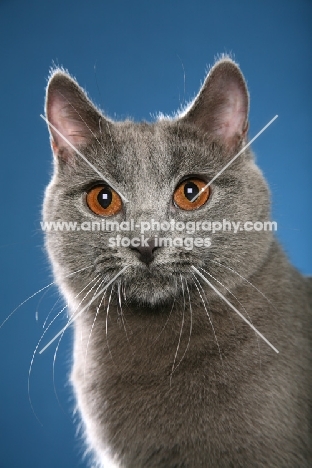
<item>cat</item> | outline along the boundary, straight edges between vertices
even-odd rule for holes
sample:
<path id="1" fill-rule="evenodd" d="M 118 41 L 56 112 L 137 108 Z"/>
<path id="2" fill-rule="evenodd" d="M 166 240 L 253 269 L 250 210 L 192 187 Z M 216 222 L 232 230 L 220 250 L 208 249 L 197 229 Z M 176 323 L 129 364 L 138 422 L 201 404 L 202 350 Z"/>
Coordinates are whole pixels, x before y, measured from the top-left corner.
<path id="1" fill-rule="evenodd" d="M 61 68 L 52 71 L 47 85 L 45 108 L 54 158 L 54 174 L 44 196 L 43 222 L 77 222 L 77 230 L 51 230 L 46 233 L 46 247 L 57 283 L 69 307 L 74 336 L 71 380 L 88 448 L 96 466 L 128 468 L 281 467 L 312 467 L 311 442 L 311 387 L 310 370 L 311 282 L 290 265 L 272 230 L 219 229 L 225 221 L 266 223 L 270 218 L 270 194 L 265 180 L 247 143 L 249 96 L 245 80 L 239 67 L 231 58 L 223 56 L 210 70 L 198 94 L 188 107 L 171 118 L 161 115 L 155 123 L 114 122 L 97 109 L 73 77 Z M 115 222 L 115 229 L 98 226 L 107 221 Z M 218 229 L 209 229 L 208 221 L 219 222 Z"/>

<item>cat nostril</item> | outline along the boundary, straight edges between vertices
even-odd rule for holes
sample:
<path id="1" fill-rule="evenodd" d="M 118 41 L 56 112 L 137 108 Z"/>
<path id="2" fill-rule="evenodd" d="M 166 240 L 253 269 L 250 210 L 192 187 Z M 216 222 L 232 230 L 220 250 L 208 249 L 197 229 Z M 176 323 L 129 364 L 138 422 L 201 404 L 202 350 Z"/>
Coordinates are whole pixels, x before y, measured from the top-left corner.
<path id="1" fill-rule="evenodd" d="M 154 253 L 157 248 L 158 250 L 158 248 L 155 244 L 155 240 L 156 239 L 152 238 L 147 240 L 145 244 L 143 246 L 142 244 L 136 247 L 132 247 L 132 245 L 130 248 L 138 253 L 138 259 L 147 264 L 151 263 L 151 262 L 154 258 Z"/>

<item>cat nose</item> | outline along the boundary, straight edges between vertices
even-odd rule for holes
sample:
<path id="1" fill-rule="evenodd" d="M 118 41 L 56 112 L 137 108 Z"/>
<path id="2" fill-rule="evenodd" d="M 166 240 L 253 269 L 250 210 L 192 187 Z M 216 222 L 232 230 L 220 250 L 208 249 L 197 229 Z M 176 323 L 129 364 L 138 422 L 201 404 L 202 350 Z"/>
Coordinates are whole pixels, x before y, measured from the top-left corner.
<path id="1" fill-rule="evenodd" d="M 145 245 L 140 245 L 136 247 L 129 247 L 133 250 L 136 251 L 138 257 L 140 261 L 147 264 L 151 263 L 154 258 L 154 254 L 155 250 L 160 248 L 156 246 L 156 243 L 155 238 L 151 238 L 146 241 L 146 243 L 149 246 Z"/>

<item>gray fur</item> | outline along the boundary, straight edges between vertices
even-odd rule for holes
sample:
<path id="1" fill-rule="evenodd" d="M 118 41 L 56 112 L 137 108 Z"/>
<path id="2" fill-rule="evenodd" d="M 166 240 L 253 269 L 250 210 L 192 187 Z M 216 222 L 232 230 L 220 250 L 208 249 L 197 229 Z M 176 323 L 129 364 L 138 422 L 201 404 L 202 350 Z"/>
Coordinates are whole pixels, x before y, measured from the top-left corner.
<path id="1" fill-rule="evenodd" d="M 291 266 L 273 234 L 269 232 L 217 232 L 211 235 L 212 247 L 189 250 L 166 247 L 157 250 L 153 262 L 147 267 L 130 248 L 107 248 L 107 240 L 113 233 L 96 231 L 62 232 L 47 232 L 46 245 L 57 282 L 73 313 L 88 289 L 77 298 L 77 294 L 98 274 L 107 282 L 124 267 L 128 268 L 108 291 L 93 324 L 100 297 L 75 320 L 72 382 L 89 447 L 101 467 L 141 468 L 272 467 L 312 467 L 310 414 L 311 394 L 310 366 L 311 284 Z M 51 75 L 47 90 L 46 117 L 62 130 L 68 121 L 76 128 L 69 136 L 87 158 L 129 201 L 114 218 L 119 222 L 133 218 L 138 222 L 152 219 L 184 221 L 203 220 L 266 221 L 270 219 L 270 197 L 266 182 L 248 149 L 213 183 L 211 197 L 202 208 L 185 212 L 172 204 L 173 191 L 184 176 L 195 175 L 208 181 L 233 157 L 246 141 L 248 104 L 248 95 L 245 82 L 236 64 L 225 57 L 214 66 L 196 99 L 181 116 L 152 123 L 112 122 L 93 106 L 77 83 L 63 71 L 57 70 Z M 90 184 L 100 181 L 98 175 L 50 129 L 54 158 L 54 175 L 46 191 L 43 211 L 44 221 L 96 221 L 97 217 L 86 206 L 85 193 Z M 206 276 L 281 352 L 277 355 L 201 280 L 202 291 L 192 275 L 191 265 L 208 271 L 219 283 Z M 226 121 L 232 96 L 238 101 L 232 122 Z M 66 276 L 89 265 L 93 266 L 73 276 Z M 95 287 L 80 307 L 92 298 Z M 182 236 L 170 230 L 165 236 Z M 177 351 L 176 370 L 171 372 Z"/>

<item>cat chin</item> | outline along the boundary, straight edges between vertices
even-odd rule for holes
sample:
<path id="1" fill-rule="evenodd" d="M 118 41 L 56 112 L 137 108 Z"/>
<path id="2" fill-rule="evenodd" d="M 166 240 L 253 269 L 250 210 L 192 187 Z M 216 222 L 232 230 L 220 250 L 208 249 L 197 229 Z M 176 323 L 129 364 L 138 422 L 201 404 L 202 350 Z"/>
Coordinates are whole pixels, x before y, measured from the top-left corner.
<path id="1" fill-rule="evenodd" d="M 138 298 L 134 297 L 127 301 L 127 305 L 131 308 L 131 312 L 136 315 L 137 314 L 140 316 L 146 315 L 149 316 L 155 315 L 156 316 L 163 314 L 169 315 L 168 314 L 172 308 L 173 302 L 172 298 L 164 298 L 166 297 L 160 298 L 155 297 L 153 298 Z"/>
<path id="2" fill-rule="evenodd" d="M 159 307 L 162 306 L 166 309 L 170 305 L 171 307 L 173 300 L 174 296 L 179 293 L 177 290 L 176 286 L 171 285 L 167 285 L 166 289 L 162 286 L 163 287 L 157 287 L 154 285 L 152 286 L 147 284 L 142 287 L 141 284 L 140 289 L 135 287 L 131 284 L 126 290 L 126 303 L 134 309 L 138 307 L 141 309 L 144 308 L 149 308 L 151 313 L 155 308 L 155 313 L 159 313 Z"/>

